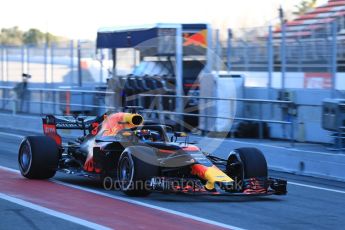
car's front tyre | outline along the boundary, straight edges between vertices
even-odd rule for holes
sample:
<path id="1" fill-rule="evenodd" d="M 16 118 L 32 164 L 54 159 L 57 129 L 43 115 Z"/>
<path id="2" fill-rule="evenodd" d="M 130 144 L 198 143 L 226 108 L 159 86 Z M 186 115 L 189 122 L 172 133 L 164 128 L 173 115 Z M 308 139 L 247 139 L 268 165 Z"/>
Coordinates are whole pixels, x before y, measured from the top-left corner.
<path id="1" fill-rule="evenodd" d="M 134 154 L 127 150 L 125 150 L 121 155 L 118 164 L 117 172 L 119 185 L 122 192 L 123 192 L 127 195 L 132 196 L 145 196 L 150 195 L 151 191 L 149 187 L 149 181 L 152 177 L 157 176 L 158 172 L 158 167 L 154 165 L 148 163 L 138 158 Z"/>

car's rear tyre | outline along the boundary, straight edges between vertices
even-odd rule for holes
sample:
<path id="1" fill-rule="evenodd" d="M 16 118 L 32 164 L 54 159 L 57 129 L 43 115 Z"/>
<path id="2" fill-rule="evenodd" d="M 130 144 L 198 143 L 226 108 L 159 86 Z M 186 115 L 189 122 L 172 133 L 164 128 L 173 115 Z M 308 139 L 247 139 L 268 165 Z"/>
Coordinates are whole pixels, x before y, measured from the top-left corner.
<path id="1" fill-rule="evenodd" d="M 57 145 L 53 139 L 49 137 L 45 136 L 29 136 L 25 137 L 21 144 L 19 149 L 18 158 L 19 168 L 22 175 L 27 178 L 32 179 L 48 179 L 54 176 L 56 172 L 58 166 L 59 156 L 59 150 Z"/>
<path id="2" fill-rule="evenodd" d="M 118 164 L 118 170 L 117 174 L 118 176 L 118 180 L 121 191 L 130 196 L 145 196 L 150 195 L 151 191 L 149 187 L 149 180 L 153 177 L 158 175 L 158 166 L 153 165 L 146 162 L 136 157 L 130 151 L 126 150 L 121 154 Z"/>
<path id="3" fill-rule="evenodd" d="M 267 162 L 264 156 L 261 151 L 255 148 L 239 148 L 232 151 L 228 158 L 227 163 L 227 170 L 226 168 L 227 173 L 231 178 L 235 180 L 237 186 L 239 186 L 234 190 L 241 190 L 243 183 L 246 179 L 257 178 L 267 178 L 268 174 Z"/>

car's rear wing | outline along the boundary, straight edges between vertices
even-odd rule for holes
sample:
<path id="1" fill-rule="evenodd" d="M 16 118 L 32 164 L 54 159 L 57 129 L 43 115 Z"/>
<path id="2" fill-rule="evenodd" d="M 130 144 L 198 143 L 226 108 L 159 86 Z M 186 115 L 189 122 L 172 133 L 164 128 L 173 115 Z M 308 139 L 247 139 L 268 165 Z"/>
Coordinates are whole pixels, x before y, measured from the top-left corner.
<path id="1" fill-rule="evenodd" d="M 87 130 L 91 127 L 93 123 L 97 122 L 97 123 L 101 122 L 100 117 L 92 116 L 80 116 L 76 117 L 72 116 L 61 116 L 47 115 L 46 117 L 42 118 L 43 124 L 48 124 L 57 126 L 56 127 L 56 129 L 72 129 L 83 130 Z"/>
<path id="2" fill-rule="evenodd" d="M 96 130 L 100 127 L 100 123 L 104 120 L 104 116 L 98 116 L 100 117 L 92 116 L 80 116 L 76 117 L 72 116 L 62 116 L 46 115 L 46 116 L 42 118 L 43 124 L 43 131 L 45 135 L 49 136 L 54 139 L 57 144 L 60 145 L 62 144 L 62 140 L 60 135 L 57 133 L 57 129 L 66 129 L 83 130 L 85 136 L 87 130 L 91 133 L 96 132 L 94 133 L 98 132 Z"/>

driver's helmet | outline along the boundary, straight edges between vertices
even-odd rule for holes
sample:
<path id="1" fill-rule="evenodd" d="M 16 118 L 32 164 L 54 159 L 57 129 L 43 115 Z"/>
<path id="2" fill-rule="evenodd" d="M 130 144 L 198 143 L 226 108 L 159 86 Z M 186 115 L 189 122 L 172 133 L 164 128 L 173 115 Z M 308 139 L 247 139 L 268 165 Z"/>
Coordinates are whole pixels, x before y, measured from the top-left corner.
<path id="1" fill-rule="evenodd" d="M 161 136 L 158 131 L 153 131 L 145 129 L 141 129 L 143 130 L 137 130 L 136 129 L 135 134 L 140 140 L 144 141 L 148 141 L 153 142 L 159 141 L 161 140 Z"/>
<path id="2" fill-rule="evenodd" d="M 151 131 L 151 138 L 153 142 L 161 141 L 162 139 L 160 133 L 156 131 Z"/>

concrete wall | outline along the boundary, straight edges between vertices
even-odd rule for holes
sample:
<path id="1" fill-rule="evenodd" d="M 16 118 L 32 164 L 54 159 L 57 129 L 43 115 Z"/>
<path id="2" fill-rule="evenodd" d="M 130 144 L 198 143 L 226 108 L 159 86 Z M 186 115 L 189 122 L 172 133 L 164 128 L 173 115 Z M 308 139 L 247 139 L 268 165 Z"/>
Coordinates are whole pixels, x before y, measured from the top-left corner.
<path id="1" fill-rule="evenodd" d="M 274 106 L 266 105 L 262 106 L 263 114 L 263 119 L 276 120 L 280 120 L 291 121 L 292 118 L 295 124 L 294 129 L 294 136 L 297 140 L 301 141 L 318 142 L 331 143 L 332 139 L 330 136 L 330 132 L 323 129 L 321 121 L 322 107 L 321 107 L 323 99 L 331 97 L 330 90 L 312 89 L 307 90 L 303 89 L 288 89 L 287 91 L 292 92 L 293 100 L 297 106 L 297 116 L 285 116 L 282 109 L 279 105 L 272 105 Z M 248 98 L 277 100 L 279 90 L 275 89 L 270 90 L 263 88 L 249 88 L 248 86 L 245 90 L 245 97 Z M 270 125 L 271 137 L 276 138 L 290 138 L 290 127 L 286 125 L 274 124 Z M 253 116 L 258 116 L 260 110 L 258 105 L 246 103 L 248 104 L 244 107 L 246 116 L 250 117 Z"/>
<path id="2" fill-rule="evenodd" d="M 329 87 L 329 80 L 330 82 L 331 73 L 315 73 L 293 72 L 286 72 L 285 88 L 292 88 L 296 89 L 305 88 L 323 88 L 324 86 Z M 245 76 L 245 87 L 267 87 L 269 84 L 269 76 L 268 72 L 249 72 L 235 71 L 231 74 L 240 74 Z M 272 88 L 277 88 L 277 89 L 282 87 L 282 74 L 279 72 L 272 72 Z M 345 73 L 336 73 L 336 89 L 341 90 L 345 90 Z"/>
<path id="3" fill-rule="evenodd" d="M 220 158 L 226 158 L 232 149 L 247 147 L 259 148 L 264 154 L 268 164 L 269 168 L 274 170 L 293 173 L 301 175 L 305 175 L 345 181 L 345 154 L 330 153 L 322 152 L 321 148 L 315 151 L 311 151 L 287 147 L 283 147 L 276 144 L 263 143 L 258 140 L 252 140 L 250 141 L 246 140 L 242 141 L 238 139 L 234 140 L 230 139 L 223 139 L 203 137 L 193 137 L 191 138 L 197 140 L 203 151 L 217 154 Z"/>

